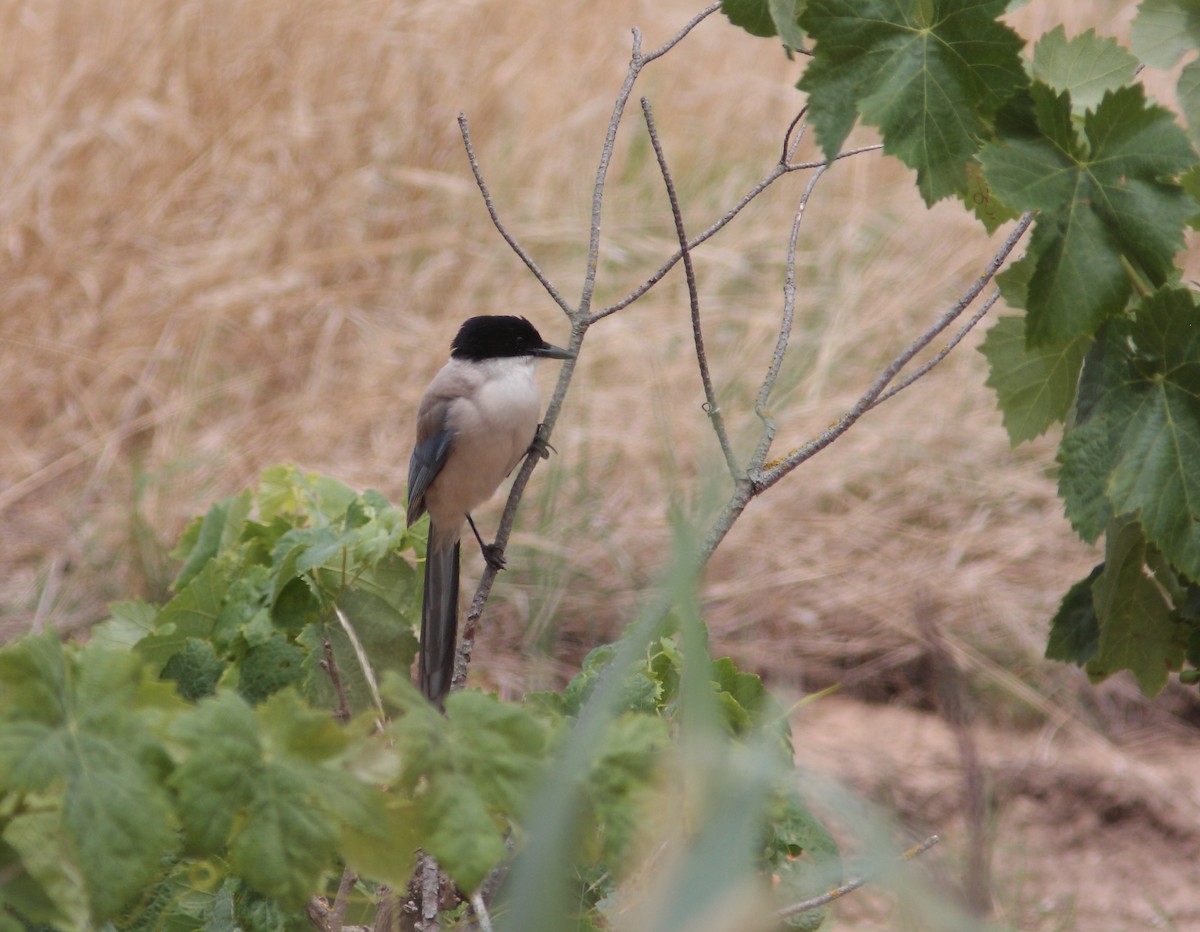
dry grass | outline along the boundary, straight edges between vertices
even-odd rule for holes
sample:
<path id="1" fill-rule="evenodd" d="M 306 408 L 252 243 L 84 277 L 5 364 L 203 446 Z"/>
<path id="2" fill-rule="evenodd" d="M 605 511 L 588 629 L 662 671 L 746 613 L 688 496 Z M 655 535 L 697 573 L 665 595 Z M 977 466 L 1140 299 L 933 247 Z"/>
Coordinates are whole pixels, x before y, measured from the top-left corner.
<path id="1" fill-rule="evenodd" d="M 400 498 L 414 405 L 459 320 L 473 312 L 522 311 L 552 336 L 565 331 L 555 309 L 490 228 L 467 171 L 454 118 L 463 109 L 505 218 L 568 296 L 581 280 L 592 174 L 612 99 L 624 71 L 631 23 L 656 46 L 697 8 L 688 2 L 580 4 L 560 21 L 535 2 L 330 0 L 305 4 L 118 0 L 62 0 L 0 9 L 8 53 L 0 63 L 0 384 L 5 385 L 0 505 L 7 531 L 0 543 L 0 638 L 43 624 L 84 629 L 114 597 L 161 597 L 172 570 L 164 552 L 189 516 L 251 481 L 263 466 L 288 459 Z M 1036 661 L 1055 600 L 1096 558 L 1069 533 L 1053 491 L 1051 442 L 1009 451 L 972 337 L 932 376 L 864 420 L 852 434 L 749 510 L 713 565 L 706 596 L 717 642 L 785 688 L 822 685 L 861 663 L 910 671 L 913 604 L 926 599 L 988 684 L 1011 697 L 1014 673 L 1050 693 L 1077 681 Z M 506 574 L 477 655 L 479 680 L 507 688 L 559 678 L 596 639 L 616 632 L 665 557 L 668 502 L 699 503 L 719 480 L 719 456 L 701 410 L 681 280 L 677 276 L 594 331 L 555 443 L 561 455 L 535 479 L 516 537 L 538 575 Z M 799 326 L 776 406 L 782 450 L 820 431 L 908 338 L 961 292 L 996 247 L 952 205 L 925 212 L 902 168 L 874 154 L 842 163 L 822 181 L 801 241 Z M 794 64 L 714 18 L 644 76 L 693 231 L 713 220 L 771 164 L 797 102 Z M 750 403 L 774 339 L 787 228 L 805 178 L 789 177 L 697 256 L 713 362 L 733 432 L 747 449 L 757 430 Z M 673 233 L 644 136 L 632 116 L 618 142 L 607 206 L 599 301 L 613 300 L 634 286 L 671 250 Z M 1036 32 L 1061 11 L 1022 11 Z M 886 693 L 904 686 L 882 673 L 862 680 Z M 1131 5 L 1111 4 L 1111 26 L 1121 29 Z"/>

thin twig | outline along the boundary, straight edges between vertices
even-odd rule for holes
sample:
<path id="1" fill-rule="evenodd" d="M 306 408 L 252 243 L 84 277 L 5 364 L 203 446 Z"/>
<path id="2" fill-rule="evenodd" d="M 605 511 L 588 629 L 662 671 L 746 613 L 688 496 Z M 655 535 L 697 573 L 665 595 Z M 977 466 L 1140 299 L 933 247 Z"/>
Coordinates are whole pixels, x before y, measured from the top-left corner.
<path id="1" fill-rule="evenodd" d="M 956 333 L 943 349 L 920 367 L 883 393 L 871 404 L 875 407 L 907 388 L 938 365 L 984 317 L 1000 297 L 1000 292 L 996 291 L 986 301 Z"/>
<path id="2" fill-rule="evenodd" d="M 669 170 L 648 99 L 643 96 L 641 104 L 649 135 L 666 189 L 679 242 L 689 297 L 692 328 L 697 361 L 706 400 L 705 409 L 712 423 L 731 475 L 735 482 L 743 477 L 743 472 L 737 461 L 731 445 L 713 385 L 703 338 L 698 291 L 685 228 L 675 186 Z"/>
<path id="3" fill-rule="evenodd" d="M 873 407 L 882 394 L 908 362 L 954 322 L 974 300 L 995 275 L 1032 222 L 1033 213 L 1025 213 L 1016 227 L 979 277 L 957 302 L 893 360 L 852 407 L 834 424 L 817 437 L 751 476 L 756 495 L 774 485 L 790 472 L 841 436 L 864 414 Z"/>
<path id="4" fill-rule="evenodd" d="M 318 663 L 329 677 L 333 686 L 338 702 L 337 708 L 333 712 L 334 717 L 344 722 L 349 722 L 351 715 L 347 695 L 337 666 L 332 644 L 333 643 L 327 637 L 323 641 L 324 658 Z"/>
<path id="5" fill-rule="evenodd" d="M 716 2 L 699 12 L 683 27 L 663 45 L 642 58 L 642 64 L 648 63 L 660 57 L 669 51 L 684 38 L 698 25 L 705 19 L 720 9 L 721 4 Z"/>
<path id="6" fill-rule="evenodd" d="M 875 402 L 907 362 L 954 321 L 992 279 L 1032 222 L 1033 214 L 1024 214 L 1017 226 L 977 280 L 957 303 L 895 360 L 846 414 L 820 436 L 766 467 L 751 470 L 747 481 L 738 485 L 709 527 L 698 553 L 697 560 L 702 566 L 709 559 L 736 522 L 751 500 L 781 479 L 797 466 L 833 442 L 850 428 Z"/>
<path id="7" fill-rule="evenodd" d="M 727 225 L 747 206 L 780 178 L 790 173 L 820 168 L 829 164 L 828 160 L 797 163 L 779 162 L 732 207 L 720 218 L 688 242 L 689 248 L 693 250 L 712 237 Z M 638 300 L 662 279 L 681 260 L 682 252 L 676 251 L 644 282 L 620 300 L 604 307 L 590 315 L 588 322 L 593 323 L 623 309 Z M 883 145 L 876 144 L 857 148 L 839 154 L 831 161 L 837 161 L 869 152 L 881 150 Z"/>
<path id="8" fill-rule="evenodd" d="M 526 265 L 550 296 L 569 317 L 573 313 L 573 309 L 539 268 L 532 258 L 508 230 L 500 218 L 478 162 L 471 138 L 466 113 L 460 113 L 457 120 L 470 166 L 493 224 L 510 247 Z"/>
<path id="9" fill-rule="evenodd" d="M 825 906 L 864 886 L 870 879 L 866 877 L 858 877 L 822 894 L 788 906 L 777 911 L 775 916 L 782 919 Z M 900 861 L 908 861 L 918 857 L 940 842 L 940 836 L 933 835 L 903 852 L 900 857 Z"/>
<path id="10" fill-rule="evenodd" d="M 750 469 L 760 469 L 765 460 L 776 433 L 776 426 L 767 406 L 772 391 L 778 378 L 787 349 L 794 320 L 796 285 L 795 270 L 800 227 L 805 210 L 817 183 L 828 167 L 828 162 L 816 169 L 806 186 L 796 210 L 789 239 L 785 266 L 784 307 L 779 332 L 768 371 L 762 383 L 754 410 L 763 424 L 763 434 L 750 462 Z"/>
<path id="11" fill-rule="evenodd" d="M 582 318 L 588 315 L 594 293 L 598 265 L 603 197 L 617 132 L 634 85 L 643 67 L 650 62 L 664 55 L 690 33 L 700 22 L 720 9 L 720 3 L 714 3 L 694 17 L 662 46 L 646 55 L 641 50 L 642 36 L 639 29 L 633 29 L 631 58 L 625 79 L 618 93 L 610 119 L 594 183 L 586 269 L 578 313 Z"/>
<path id="12" fill-rule="evenodd" d="M 804 134 L 804 128 L 801 124 L 808 109 L 807 103 L 798 113 L 789 125 L 785 134 L 780 161 L 784 165 L 789 163 Z M 792 140 L 792 134 L 799 125 L 801 130 L 797 133 L 795 140 Z"/>

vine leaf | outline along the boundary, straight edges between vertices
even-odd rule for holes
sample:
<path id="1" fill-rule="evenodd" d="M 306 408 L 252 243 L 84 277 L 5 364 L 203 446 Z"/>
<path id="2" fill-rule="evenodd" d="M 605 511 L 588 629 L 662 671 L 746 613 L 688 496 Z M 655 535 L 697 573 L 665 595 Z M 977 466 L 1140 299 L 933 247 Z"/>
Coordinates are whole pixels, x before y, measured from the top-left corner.
<path id="1" fill-rule="evenodd" d="M 1114 515 L 1136 514 L 1149 542 L 1191 580 L 1200 579 L 1200 476 L 1194 466 L 1200 461 L 1200 312 L 1188 290 L 1163 288 L 1142 302 L 1133 320 L 1111 321 L 1087 357 L 1080 381 L 1076 426 L 1067 432 L 1060 450 L 1059 490 L 1066 503 L 1067 516 L 1085 540 L 1094 540 Z"/>
<path id="2" fill-rule="evenodd" d="M 836 156 L 857 117 L 881 130 L 886 150 L 917 171 L 918 186 L 927 204 L 967 190 L 967 166 L 975 154 L 991 116 L 1010 95 L 1027 83 L 1020 55 L 1024 40 L 995 18 L 1005 11 L 1004 0 L 906 2 L 899 0 L 810 0 L 799 21 L 815 42 L 814 55 L 798 86 L 809 95 L 811 121 L 827 159 Z"/>
<path id="3" fill-rule="evenodd" d="M 1105 567 L 1101 564 L 1093 569 L 1089 576 L 1073 585 L 1061 602 L 1058 610 L 1052 620 L 1045 654 L 1046 658 L 1075 664 L 1081 666 L 1094 658 L 1098 652 L 1100 635 L 1093 594 L 1093 586 Z"/>
<path id="4" fill-rule="evenodd" d="M 175 721 L 171 731 L 180 761 L 171 781 L 179 795 L 179 808 L 189 851 L 202 856 L 227 853 L 231 867 L 255 889 L 290 906 L 300 905 L 316 889 L 322 873 L 333 868 L 340 841 L 351 838 L 373 867 L 379 867 L 375 838 L 381 825 L 398 825 L 384 804 L 386 798 L 340 768 L 339 757 L 348 747 L 350 738 L 325 712 L 303 705 L 291 691 L 276 693 L 255 709 L 235 693 L 226 691 L 201 702 Z M 392 878 L 404 877 L 412 849 L 397 840 Z"/>
<path id="5" fill-rule="evenodd" d="M 1200 10 L 1195 3 L 1187 0 L 1142 0 L 1131 28 L 1131 45 L 1134 55 L 1152 67 L 1165 69 L 1173 67 L 1181 56 L 1191 49 L 1200 47 Z"/>
<path id="6" fill-rule="evenodd" d="M 1170 671 L 1179 669 L 1184 659 L 1185 647 L 1163 589 L 1147 570 L 1147 561 L 1153 559 L 1153 549 L 1147 542 L 1137 520 L 1116 520 L 1106 533 L 1106 556 L 1103 568 L 1091 586 L 1095 612 L 1100 626 L 1096 654 L 1085 666 L 1093 683 L 1102 680 L 1123 669 L 1128 669 L 1135 677 L 1144 695 L 1154 697 L 1166 686 Z"/>
<path id="7" fill-rule="evenodd" d="M 722 11 L 733 25 L 737 26 L 754 36 L 768 38 L 778 35 L 786 47 L 794 50 L 802 48 L 805 36 L 797 19 L 805 4 L 805 0 L 724 0 L 721 5 Z"/>
<path id="8" fill-rule="evenodd" d="M 153 734 L 153 725 L 164 710 L 177 704 L 169 685 L 146 682 L 141 661 L 133 654 L 88 646 L 68 658 L 54 631 L 40 636 L 23 639 L 0 651 L 0 791 L 41 795 L 43 830 L 51 824 L 69 840 L 53 861 L 33 859 L 42 874 L 34 878 L 45 889 L 54 890 L 82 878 L 91 917 L 100 922 L 115 915 L 159 875 L 162 859 L 173 852 L 177 844 L 169 804 L 158 777 L 167 757 Z M 5 841 L 20 846 L 28 836 L 19 831 Z"/>
<path id="9" fill-rule="evenodd" d="M 1080 337 L 1059 347 L 1030 349 L 1026 347 L 1024 318 L 1009 314 L 999 318 L 994 326 L 990 328 L 980 349 L 989 362 L 990 371 L 987 383 L 996 393 L 1004 424 L 1012 445 L 1032 440 L 1066 417 L 1075 398 L 1076 383 L 1090 339 Z"/>
<path id="10" fill-rule="evenodd" d="M 1068 40 L 1063 27 L 1059 25 L 1041 37 L 1034 47 L 1031 65 L 1032 76 L 1060 92 L 1069 92 L 1073 110 L 1079 113 L 1097 107 L 1106 91 L 1113 91 L 1133 81 L 1138 64 L 1138 59 L 1111 38 L 1097 36 L 1093 28 Z"/>
<path id="11" fill-rule="evenodd" d="M 1195 152 L 1168 109 L 1147 104 L 1139 84 L 1106 93 L 1095 111 L 1085 114 L 1081 139 L 1072 121 L 1069 96 L 1036 81 L 1028 93 L 1021 93 L 997 119 L 1001 139 L 984 147 L 979 157 L 994 195 L 1011 208 L 1041 212 L 1025 259 L 1035 264 L 1028 284 L 1026 337 L 1030 347 L 1063 344 L 1095 332 L 1104 319 L 1123 309 L 1134 287 L 1126 263 L 1155 286 L 1165 284 L 1174 269 L 1174 255 L 1183 247 L 1183 228 L 1195 211 L 1195 203 L 1172 179 L 1195 163 Z"/>

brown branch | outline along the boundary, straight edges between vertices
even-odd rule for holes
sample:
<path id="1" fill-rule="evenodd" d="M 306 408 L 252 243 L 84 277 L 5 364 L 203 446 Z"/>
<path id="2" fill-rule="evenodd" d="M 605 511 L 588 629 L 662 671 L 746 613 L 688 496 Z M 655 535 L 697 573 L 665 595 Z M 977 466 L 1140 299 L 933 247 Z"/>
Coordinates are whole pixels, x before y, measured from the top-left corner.
<path id="1" fill-rule="evenodd" d="M 776 426 L 768 407 L 769 397 L 779 376 L 790 339 L 794 318 L 796 289 L 795 260 L 798 247 L 800 227 L 805 211 L 816 185 L 831 163 L 827 163 L 817 168 L 806 186 L 796 210 L 789 239 L 785 266 L 784 307 L 776 343 L 767 373 L 763 380 L 754 410 L 763 423 L 763 434 L 750 461 L 750 468 L 756 470 L 762 467 L 775 436 Z M 789 136 L 792 130 L 789 126 Z"/>
<path id="2" fill-rule="evenodd" d="M 346 693 L 336 661 L 331 641 L 327 637 L 323 642 L 324 657 L 319 663 L 320 667 L 327 673 L 333 686 L 338 702 L 337 708 L 333 711 L 333 716 L 344 723 L 350 721 L 351 713 Z"/>
<path id="3" fill-rule="evenodd" d="M 959 300 L 893 360 L 852 407 L 834 424 L 813 440 L 794 450 L 785 457 L 751 476 L 755 494 L 759 494 L 774 485 L 797 467 L 840 437 L 864 414 L 872 408 L 889 385 L 911 360 L 954 322 L 977 297 L 999 270 L 1035 218 L 1029 211 L 1022 218 L 980 276 L 967 290 Z"/>
<path id="4" fill-rule="evenodd" d="M 721 217 L 689 242 L 689 249 L 694 249 L 712 237 L 727 225 L 747 206 L 779 179 L 790 173 L 820 168 L 828 165 L 830 160 L 795 163 L 780 161 L 731 208 Z M 639 299 L 660 281 L 682 258 L 682 251 L 676 251 L 644 282 L 623 298 L 591 314 L 588 320 L 593 323 L 625 308 Z M 857 148 L 838 154 L 831 162 L 882 149 L 882 145 L 877 144 Z M 785 138 L 785 152 L 787 143 Z"/>
<path id="5" fill-rule="evenodd" d="M 688 291 L 693 335 L 697 361 L 706 400 L 705 409 L 711 421 L 730 473 L 735 482 L 742 478 L 744 474 L 738 463 L 729 439 L 713 385 L 703 338 L 698 291 L 685 228 L 675 186 L 669 170 L 648 99 L 643 97 L 641 103 L 649 135 L 666 188 L 679 242 Z"/>
<path id="6" fill-rule="evenodd" d="M 466 113 L 459 113 L 458 122 L 469 164 L 484 201 L 487 210 L 494 226 L 511 248 L 523 262 L 559 307 L 570 317 L 574 310 L 540 269 L 528 253 L 507 229 L 500 217 L 478 162 L 471 138 Z"/>

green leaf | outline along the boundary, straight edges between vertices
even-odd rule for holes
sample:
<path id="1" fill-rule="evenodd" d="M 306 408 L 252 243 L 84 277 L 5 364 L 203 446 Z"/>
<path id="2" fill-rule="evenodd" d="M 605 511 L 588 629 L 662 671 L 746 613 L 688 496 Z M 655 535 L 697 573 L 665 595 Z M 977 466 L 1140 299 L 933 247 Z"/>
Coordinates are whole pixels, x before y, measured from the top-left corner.
<path id="1" fill-rule="evenodd" d="M 267 641 L 249 649 L 239 665 L 238 689 L 242 696 L 252 703 L 257 703 L 274 693 L 301 680 L 304 676 L 305 652 L 303 648 L 292 643 L 282 634 L 276 634 Z"/>
<path id="2" fill-rule="evenodd" d="M 1161 588 L 1147 572 L 1148 546 L 1137 520 L 1122 520 L 1109 528 L 1106 537 L 1106 556 L 1103 570 L 1093 583 L 1093 600 L 1100 627 L 1097 655 L 1087 663 L 1086 669 L 1093 681 L 1100 681 L 1123 669 L 1133 672 L 1144 695 L 1154 697 L 1166 686 L 1170 672 L 1181 667 L 1185 653 L 1184 640 L 1171 615 L 1171 608 Z"/>
<path id="3" fill-rule="evenodd" d="M 999 121 L 1001 140 L 984 146 L 979 157 L 995 195 L 1012 208 L 1041 212 L 1026 255 L 1035 265 L 1028 287 L 1026 336 L 1030 347 L 1065 343 L 1094 333 L 1104 319 L 1123 309 L 1133 289 L 1126 262 L 1158 287 L 1173 275 L 1175 253 L 1183 246 L 1182 229 L 1195 211 L 1195 204 L 1172 179 L 1196 161 L 1190 144 L 1167 109 L 1146 104 L 1142 88 L 1137 85 L 1106 93 L 1096 110 L 1085 115 L 1083 140 L 1078 139 L 1071 121 L 1069 98 L 1037 82 Z"/>
<path id="4" fill-rule="evenodd" d="M 778 29 L 773 18 L 768 0 L 728 0 L 721 4 L 722 11 L 732 24 L 757 37 L 771 37 L 778 34 Z"/>
<path id="5" fill-rule="evenodd" d="M 984 225 L 989 234 L 994 233 L 1002 224 L 1018 217 L 1019 213 L 1011 209 L 994 196 L 978 162 L 972 161 L 966 166 L 967 184 L 961 196 L 964 204 Z"/>
<path id="6" fill-rule="evenodd" d="M 230 546 L 238 539 L 250 509 L 251 495 L 248 490 L 214 504 L 204 518 L 192 527 L 172 554 L 186 561 L 171 586 L 177 591 L 185 587 L 222 548 Z"/>
<path id="7" fill-rule="evenodd" d="M 1188 62 L 1182 71 L 1177 86 L 1179 104 L 1187 123 L 1189 136 L 1194 146 L 1200 139 L 1200 60 Z"/>
<path id="8" fill-rule="evenodd" d="M 768 813 L 766 847 L 773 877 L 778 879 L 776 897 L 786 902 L 794 902 L 808 898 L 838 886 L 842 880 L 842 866 L 839 848 L 827 830 L 801 803 L 793 791 L 782 795 Z M 827 916 L 828 910 L 813 910 L 791 918 L 788 927 L 815 931 Z"/>
<path id="9" fill-rule="evenodd" d="M 0 886 L 0 917 L 10 909 L 16 911 L 24 920 L 54 927 L 82 929 L 88 927 L 89 909 L 85 893 L 71 855 L 69 843 L 61 831 L 59 811 L 34 811 L 18 813 L 6 822 L 0 844 L 0 871 L 5 880 Z M 28 925 L 19 922 L 17 932 L 26 932 Z"/>
<path id="10" fill-rule="evenodd" d="M 1139 7 L 1131 29 L 1131 43 L 1134 54 L 1151 67 L 1167 69 L 1173 66 L 1183 54 L 1192 49 L 1200 47 L 1200 5 L 1193 0 L 1143 0 Z"/>
<path id="11" fill-rule="evenodd" d="M 219 852 L 231 834 L 235 819 L 253 797 L 262 754 L 255 716 L 250 706 L 236 694 L 225 692 L 201 702 L 172 725 L 171 734 L 183 749 L 182 759 L 171 779 L 179 798 L 179 809 L 190 850 L 201 855 Z"/>
<path id="12" fill-rule="evenodd" d="M 442 716 L 397 674 L 392 672 L 384 681 L 383 693 L 401 712 L 388 729 L 398 747 L 404 749 L 400 785 L 417 793 L 416 808 L 422 824 L 421 843 L 464 890 L 473 891 L 492 868 L 505 856 L 505 829 L 516 811 L 522 806 L 541 767 L 545 731 L 531 711 L 472 690 L 452 693 L 446 700 L 446 717 Z"/>
<path id="13" fill-rule="evenodd" d="M 932 0 L 924 5 L 898 0 L 811 0 L 800 18 L 801 25 L 816 42 L 813 57 L 799 85 L 810 97 L 810 118 L 827 159 L 838 154 L 857 116 L 882 131 L 885 150 L 918 171 L 918 186 L 927 204 L 967 189 L 967 165 L 975 154 L 991 114 L 1027 80 L 1020 60 L 1023 39 L 995 18 L 1004 12 L 1004 0 L 976 0 L 970 4 L 952 0 Z"/>
<path id="14" fill-rule="evenodd" d="M 141 640 L 153 632 L 154 623 L 159 611 L 158 607 L 140 600 L 133 600 L 109 604 L 109 618 L 93 627 L 89 635 L 89 642 L 116 649 L 131 649 Z"/>
<path id="15" fill-rule="evenodd" d="M 424 828 L 422 833 L 423 845 L 462 890 L 474 892 L 487 875 L 506 855 L 505 835 L 467 776 L 451 772 L 439 776 L 419 802 Z"/>
<path id="16" fill-rule="evenodd" d="M 162 609 L 155 620 L 155 633 L 137 643 L 138 653 L 161 668 L 174 655 L 184 649 L 188 638 L 211 640 L 235 567 L 213 559 L 171 600 Z"/>
<path id="17" fill-rule="evenodd" d="M 20 640 L 0 651 L 0 791 L 41 792 L 53 785 L 63 787 L 61 802 L 51 803 L 57 838 L 62 840 L 76 873 L 68 875 L 82 883 L 93 920 L 102 921 L 114 915 L 158 874 L 160 860 L 176 847 L 170 809 L 160 780 L 166 758 L 152 731 L 168 694 L 143 682 L 143 667 L 134 655 L 90 645 L 67 656 L 53 632 Z"/>
<path id="18" fill-rule="evenodd" d="M 781 40 L 788 49 L 799 50 L 805 46 L 805 34 L 799 23 L 799 17 L 807 3 L 807 0 L 768 0 L 769 13 Z"/>
<path id="19" fill-rule="evenodd" d="M 1139 60 L 1111 38 L 1097 36 L 1093 28 L 1068 40 L 1063 27 L 1059 25 L 1041 37 L 1034 47 L 1031 69 L 1033 77 L 1060 92 L 1069 92 L 1072 108 L 1081 114 L 1085 109 L 1095 109 L 1106 91 L 1114 91 L 1133 81 Z"/>
<path id="20" fill-rule="evenodd" d="M 1093 592 L 1095 583 L 1105 568 L 1101 563 L 1085 579 L 1075 583 L 1064 597 L 1050 624 L 1050 630 L 1045 656 L 1049 659 L 1072 663 L 1082 666 L 1095 657 L 1099 649 L 1100 630 L 1095 608 Z"/>
<path id="21" fill-rule="evenodd" d="M 290 693 L 278 694 L 254 710 L 236 694 L 224 692 L 202 702 L 176 722 L 171 732 L 178 746 L 179 763 L 172 781 L 180 794 L 180 810 L 191 849 L 200 853 L 218 853 L 227 846 L 232 869 L 262 894 L 279 899 L 286 906 L 299 906 L 317 887 L 320 876 L 332 868 L 340 841 L 349 827 L 359 836 L 370 836 L 385 815 L 382 800 L 372 800 L 371 789 L 342 770 L 338 761 L 349 739 L 325 712 L 308 708 Z M 397 852 L 400 863 L 408 853 Z"/>
<path id="22" fill-rule="evenodd" d="M 980 349 L 989 362 L 988 386 L 996 392 L 1005 427 L 1013 446 L 1041 435 L 1053 424 L 1064 420 L 1074 402 L 1077 379 L 1090 341 L 1082 336 L 1059 347 L 1027 349 L 1025 322 L 1021 316 L 1001 316 L 989 330 Z"/>
<path id="23" fill-rule="evenodd" d="M 1137 514 L 1148 540 L 1191 580 L 1200 579 L 1200 407 L 1200 314 L 1188 290 L 1163 288 L 1142 303 L 1134 321 L 1120 327 L 1110 326 L 1085 364 L 1080 384 L 1079 423 L 1066 434 L 1059 455 L 1061 465 L 1059 485 L 1069 518 L 1085 539 L 1095 539 L 1110 515 Z"/>
<path id="24" fill-rule="evenodd" d="M 457 766 L 470 777 L 476 790 L 485 802 L 499 811 L 514 812 L 523 804 L 525 794 L 538 771 L 544 748 L 544 732 L 530 712 L 522 706 L 505 703 L 475 690 L 453 692 L 446 700 L 446 713 L 451 727 L 450 740 L 457 753 Z"/>
<path id="25" fill-rule="evenodd" d="M 183 698 L 194 701 L 214 693 L 217 685 L 226 667 L 225 663 L 217 657 L 210 642 L 188 637 L 182 650 L 171 657 L 163 668 L 161 677 L 176 682 L 179 693 Z"/>

